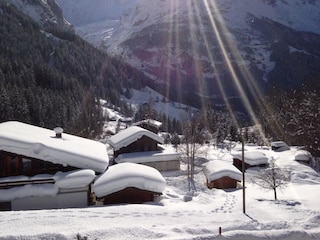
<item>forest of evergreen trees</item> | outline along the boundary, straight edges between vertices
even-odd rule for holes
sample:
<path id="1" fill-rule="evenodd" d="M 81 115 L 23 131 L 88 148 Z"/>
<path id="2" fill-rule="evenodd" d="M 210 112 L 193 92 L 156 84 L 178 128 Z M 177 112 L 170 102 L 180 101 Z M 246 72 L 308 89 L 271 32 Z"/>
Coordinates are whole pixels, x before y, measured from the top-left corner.
<path id="1" fill-rule="evenodd" d="M 60 126 L 70 133 L 88 137 L 93 137 L 101 132 L 101 112 L 98 99 L 103 98 L 118 106 L 122 105 L 124 112 L 126 105 L 119 101 L 123 89 L 134 86 L 138 88 L 147 80 L 142 74 L 115 58 L 109 56 L 93 47 L 77 36 L 63 36 L 60 32 L 58 37 L 41 29 L 38 24 L 11 5 L 0 2 L 0 90 L 0 122 L 11 120 L 17 120 L 49 128 Z"/>

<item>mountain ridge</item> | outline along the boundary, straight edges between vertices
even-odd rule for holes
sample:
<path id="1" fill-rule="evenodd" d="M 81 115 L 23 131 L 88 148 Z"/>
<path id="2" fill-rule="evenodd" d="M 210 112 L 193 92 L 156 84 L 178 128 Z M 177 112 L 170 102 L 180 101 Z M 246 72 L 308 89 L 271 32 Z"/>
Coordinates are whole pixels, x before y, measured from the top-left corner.
<path id="1" fill-rule="evenodd" d="M 318 24 L 320 20 L 320 3 L 312 0 L 305 0 L 283 1 L 278 0 L 242 1 L 178 1 L 160 0 L 151 5 L 145 0 L 138 0 L 131 11 L 124 11 L 118 21 L 108 28 L 104 36 L 103 31 L 103 21 L 97 30 L 100 34 L 95 35 L 94 24 L 90 25 L 90 34 L 85 28 L 79 28 L 82 36 L 98 46 L 106 48 L 109 53 L 120 56 L 124 60 L 141 71 L 158 83 L 164 84 L 164 88 L 170 89 L 172 98 L 187 104 L 186 99 L 190 99 L 190 95 L 203 97 L 207 100 L 211 98 L 213 104 L 220 105 L 223 100 L 222 95 L 226 94 L 230 99 L 241 98 L 236 81 L 239 81 L 245 92 L 248 96 L 253 98 L 258 93 L 252 93 L 250 89 L 253 82 L 257 85 L 257 89 L 262 92 L 274 87 L 285 88 L 291 83 L 293 88 L 298 88 L 303 84 L 311 85 L 318 84 L 319 75 L 318 66 L 317 44 L 320 38 Z M 235 71 L 237 80 L 230 72 Z M 200 102 L 193 97 L 191 102 Z M 251 78 L 252 82 L 247 82 L 247 78 Z M 287 65 L 292 62 L 293 68 Z M 312 71 L 307 70 L 309 64 Z M 303 38 L 313 39 L 310 44 L 309 40 Z M 286 56 L 279 56 L 280 52 Z"/>

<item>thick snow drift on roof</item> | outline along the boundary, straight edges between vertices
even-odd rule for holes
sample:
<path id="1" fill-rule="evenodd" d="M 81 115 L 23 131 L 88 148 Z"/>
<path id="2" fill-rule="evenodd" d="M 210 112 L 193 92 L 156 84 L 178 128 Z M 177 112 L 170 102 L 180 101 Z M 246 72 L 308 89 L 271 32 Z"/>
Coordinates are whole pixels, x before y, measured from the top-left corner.
<path id="1" fill-rule="evenodd" d="M 140 189 L 154 192 L 158 193 L 162 193 L 166 186 L 166 182 L 165 180 L 158 170 L 148 166 L 132 163 L 121 163 L 109 167 L 107 171 L 100 176 L 94 183 L 93 190 L 97 197 L 102 197 L 119 191 L 124 189 L 128 187 L 134 187 Z"/>
<path id="2" fill-rule="evenodd" d="M 162 126 L 162 122 L 157 121 L 152 119 L 146 119 L 132 124 L 133 126 L 137 126 L 144 123 L 148 124 L 157 128 L 160 128 Z"/>
<path id="3" fill-rule="evenodd" d="M 118 163 L 128 162 L 137 163 L 155 162 L 164 161 L 171 161 L 178 160 L 179 158 L 179 153 L 176 152 L 171 149 L 164 149 L 166 150 L 158 151 L 151 151 L 141 152 L 127 153 L 121 154 L 114 160 Z"/>
<path id="4" fill-rule="evenodd" d="M 62 138 L 57 138 L 53 130 L 51 130 L 35 126 L 19 122 L 11 121 L 11 122 L 0 123 L 0 149 L 9 152 L 51 162 L 57 164 L 66 165 L 86 169 L 91 169 L 98 172 L 104 172 L 109 163 L 109 160 L 106 148 L 102 143 L 68 134 L 62 132 Z"/>
<path id="5" fill-rule="evenodd" d="M 259 151 L 245 151 L 244 153 L 244 157 L 245 163 L 246 163 L 252 166 L 264 164 L 268 164 L 268 157 L 263 153 Z M 242 160 L 242 152 L 238 151 L 236 152 L 232 152 L 232 155 L 234 159 L 237 159 Z"/>
<path id="6" fill-rule="evenodd" d="M 277 142 L 272 142 L 271 145 L 272 149 L 277 152 L 286 151 L 290 149 L 289 147 L 285 142 L 281 141 L 275 141 Z"/>
<path id="7" fill-rule="evenodd" d="M 36 184 L 32 185 L 26 185 L 18 187 L 7 189 L 0 189 L 0 201 L 6 202 L 7 201 L 11 201 L 15 199 L 30 197 L 35 197 L 54 196 L 59 192 L 59 188 L 54 184 Z"/>
<path id="8" fill-rule="evenodd" d="M 54 175 L 55 184 L 60 188 L 66 189 L 75 188 L 79 188 L 88 186 L 94 179 L 95 177 L 95 172 L 92 170 L 88 169 L 84 169 L 82 170 L 78 170 L 67 172 L 59 172 Z"/>
<path id="9" fill-rule="evenodd" d="M 305 150 L 298 150 L 294 155 L 294 160 L 301 161 L 310 161 L 312 157 L 311 153 Z"/>
<path id="10" fill-rule="evenodd" d="M 125 147 L 144 136 L 146 136 L 160 143 L 161 144 L 165 143 L 164 142 L 163 138 L 156 134 L 150 131 L 137 126 L 132 126 L 122 131 L 121 131 L 117 134 L 111 137 L 110 136 L 109 142 L 112 147 L 116 150 L 118 150 L 123 147 Z"/>
<path id="11" fill-rule="evenodd" d="M 12 177 L 0 178 L 0 183 L 11 183 L 16 182 L 27 181 L 46 180 L 51 179 L 55 181 L 54 183 L 38 184 L 29 184 L 22 186 L 15 187 L 7 189 L 0 189 L 0 201 L 11 201 L 15 199 L 28 197 L 32 197 L 55 196 L 59 191 L 59 189 L 67 189 L 80 188 L 88 186 L 94 180 L 95 176 L 95 171 L 88 169 L 84 169 L 82 170 L 76 170 L 68 172 L 58 172 L 54 175 L 46 174 L 41 174 L 30 177 L 24 176 L 16 176 Z"/>
<path id="12" fill-rule="evenodd" d="M 223 177 L 229 177 L 238 181 L 242 181 L 242 173 L 233 165 L 229 163 L 219 160 L 215 160 L 209 162 L 205 164 L 203 171 L 207 178 L 209 182 L 210 182 Z"/>
<path id="13" fill-rule="evenodd" d="M 277 141 L 275 142 L 271 142 L 271 146 L 274 147 L 288 147 L 288 146 L 285 142 L 281 141 Z"/>

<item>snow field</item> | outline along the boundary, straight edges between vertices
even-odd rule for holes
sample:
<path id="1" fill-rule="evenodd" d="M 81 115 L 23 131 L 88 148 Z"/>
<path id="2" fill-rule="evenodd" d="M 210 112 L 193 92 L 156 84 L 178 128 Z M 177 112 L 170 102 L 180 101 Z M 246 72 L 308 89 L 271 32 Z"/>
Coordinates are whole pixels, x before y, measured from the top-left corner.
<path id="1" fill-rule="evenodd" d="M 180 171 L 162 173 L 168 185 L 157 203 L 112 205 L 108 206 L 98 206 L 85 208 L 31 211 L 0 212 L 0 239 L 26 239 L 30 240 L 45 239 L 76 239 L 77 234 L 90 239 L 241 239 L 311 239 L 320 239 L 320 206 L 318 202 L 318 194 L 320 190 L 320 177 L 311 169 L 291 159 L 297 150 L 292 147 L 290 151 L 276 153 L 269 150 L 262 150 L 269 157 L 275 157 L 277 164 L 289 170 L 292 175 L 297 175 L 284 191 L 278 193 L 278 201 L 273 201 L 273 192 L 263 190 L 253 184 L 251 180 L 257 172 L 257 167 L 246 171 L 246 215 L 242 211 L 242 188 L 227 191 L 215 189 L 207 189 L 205 185 L 205 177 L 202 171 L 203 158 L 196 161 L 196 169 L 195 180 L 196 190 L 191 198 L 189 191 L 186 177 L 187 165 L 182 161 Z M 218 159 L 231 163 L 232 159 L 229 151 L 203 146 L 204 154 L 209 159 Z M 247 151 L 256 150 L 256 147 L 246 146 Z M 223 229 L 219 237 L 219 227 Z"/>

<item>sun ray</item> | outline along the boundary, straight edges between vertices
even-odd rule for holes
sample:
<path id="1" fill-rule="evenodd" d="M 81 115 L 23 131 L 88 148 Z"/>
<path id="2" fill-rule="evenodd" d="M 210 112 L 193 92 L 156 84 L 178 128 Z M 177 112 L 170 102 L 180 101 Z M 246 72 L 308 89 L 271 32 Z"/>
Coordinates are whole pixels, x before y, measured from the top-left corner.
<path id="1" fill-rule="evenodd" d="M 216 3 L 215 0 L 204 0 L 206 8 L 213 30 L 218 42 L 219 46 L 227 65 L 228 70 L 231 75 L 234 84 L 235 84 L 236 88 L 240 95 L 240 98 L 249 115 L 254 123 L 258 126 L 261 126 L 259 123 L 258 119 L 241 83 L 240 78 L 237 74 L 227 51 L 227 48 L 231 50 L 233 55 L 236 56 L 236 60 L 244 62 L 239 52 L 230 38 L 223 38 L 222 33 L 228 33 L 228 30 L 225 25 L 222 21 L 222 17 L 220 21 L 216 21 L 211 11 L 210 6 L 212 6 L 214 10 L 217 14 L 221 15 Z M 242 76 L 248 81 L 248 85 L 251 92 L 257 99 L 261 94 L 257 87 L 253 78 L 243 63 L 241 68 L 240 68 Z M 266 138 L 263 131 L 262 131 L 261 127 L 259 127 L 259 131 L 261 135 L 262 135 L 264 139 Z M 233 115 L 232 111 L 229 107 L 229 112 Z M 225 99 L 227 103 L 228 101 L 224 96 L 224 100 Z M 220 85 L 222 83 L 219 81 Z"/>

